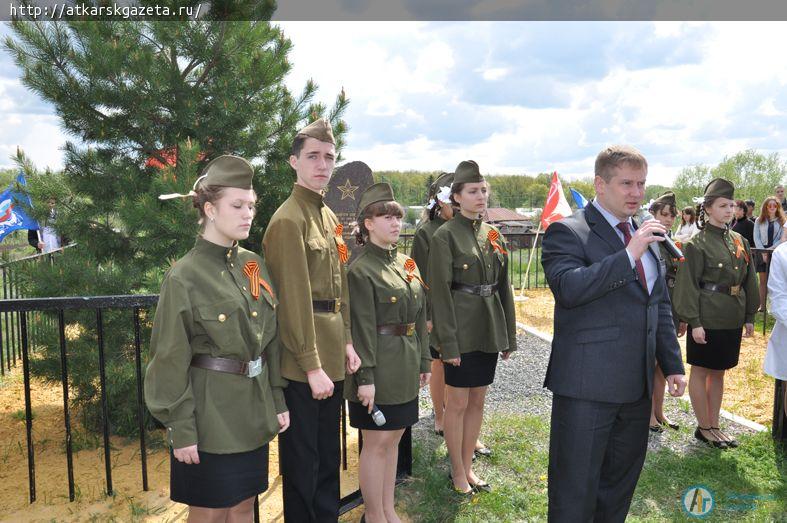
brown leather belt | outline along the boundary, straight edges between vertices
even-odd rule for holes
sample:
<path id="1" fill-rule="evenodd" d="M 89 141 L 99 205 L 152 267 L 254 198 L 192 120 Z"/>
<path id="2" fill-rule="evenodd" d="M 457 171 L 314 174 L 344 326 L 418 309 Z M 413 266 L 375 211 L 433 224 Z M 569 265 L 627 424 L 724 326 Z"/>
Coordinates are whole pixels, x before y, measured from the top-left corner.
<path id="1" fill-rule="evenodd" d="M 192 357 L 191 366 L 204 369 L 246 376 L 252 378 L 260 374 L 262 370 L 262 367 L 265 362 L 265 356 L 263 353 L 258 359 L 251 361 L 240 361 L 228 358 L 214 357 L 204 354 L 197 354 Z"/>
<path id="2" fill-rule="evenodd" d="M 497 283 L 485 285 L 472 285 L 456 282 L 452 282 L 451 289 L 484 297 L 489 297 L 497 291 Z"/>
<path id="3" fill-rule="evenodd" d="M 700 287 L 703 289 L 708 290 L 713 292 L 717 292 L 734 296 L 739 296 L 741 289 L 741 285 L 736 285 L 730 286 L 719 284 L 710 283 L 704 282 L 700 282 Z"/>
<path id="4" fill-rule="evenodd" d="M 377 325 L 377 333 L 381 335 L 398 336 L 412 336 L 415 332 L 416 323 L 409 323 L 405 324 L 397 324 Z"/>
<path id="5" fill-rule="evenodd" d="M 337 313 L 340 311 L 341 301 L 340 299 L 333 299 L 331 300 L 313 300 L 312 303 L 314 312 L 320 312 Z"/>

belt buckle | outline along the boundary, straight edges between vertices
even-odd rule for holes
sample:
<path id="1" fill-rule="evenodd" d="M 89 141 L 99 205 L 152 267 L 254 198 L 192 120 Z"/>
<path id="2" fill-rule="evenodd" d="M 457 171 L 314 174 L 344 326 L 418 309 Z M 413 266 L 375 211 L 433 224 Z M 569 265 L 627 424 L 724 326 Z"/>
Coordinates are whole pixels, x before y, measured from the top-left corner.
<path id="1" fill-rule="evenodd" d="M 733 296 L 737 296 L 740 294 L 741 286 L 742 285 L 732 285 L 734 286 L 730 286 L 730 295 Z"/>
<path id="2" fill-rule="evenodd" d="M 246 374 L 248 378 L 253 378 L 261 374 L 262 370 L 262 358 L 258 356 L 257 360 L 249 361 L 247 367 L 247 372 Z"/>
<path id="3" fill-rule="evenodd" d="M 340 299 L 335 299 L 334 302 L 333 312 L 335 313 L 339 313 L 340 311 L 341 304 Z"/>
<path id="4" fill-rule="evenodd" d="M 492 290 L 491 286 L 489 286 L 483 285 L 482 287 L 481 285 L 481 290 L 480 295 L 483 297 L 490 297 L 492 294 Z"/>
<path id="5" fill-rule="evenodd" d="M 406 335 L 407 336 L 412 336 L 415 332 L 415 324 L 407 324 Z"/>

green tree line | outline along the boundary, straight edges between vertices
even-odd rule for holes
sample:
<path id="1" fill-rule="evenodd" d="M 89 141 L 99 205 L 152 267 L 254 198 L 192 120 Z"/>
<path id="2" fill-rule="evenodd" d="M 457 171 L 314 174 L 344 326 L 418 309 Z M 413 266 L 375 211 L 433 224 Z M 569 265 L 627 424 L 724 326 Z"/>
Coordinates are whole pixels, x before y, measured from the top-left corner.
<path id="1" fill-rule="evenodd" d="M 535 209 L 543 207 L 551 184 L 552 173 L 540 173 L 536 175 L 487 175 L 491 188 L 490 207 L 503 207 L 511 209 L 522 208 Z M 398 200 L 405 206 L 423 205 L 426 201 L 428 187 L 441 172 L 427 171 L 378 171 L 374 173 L 375 182 L 386 182 L 390 183 Z M 595 195 L 592 176 L 574 180 L 560 180 L 565 195 L 572 207 L 577 207 L 568 189 L 573 187 L 590 201 Z M 646 202 L 667 191 L 667 187 L 660 185 L 653 185 L 646 188 Z"/>

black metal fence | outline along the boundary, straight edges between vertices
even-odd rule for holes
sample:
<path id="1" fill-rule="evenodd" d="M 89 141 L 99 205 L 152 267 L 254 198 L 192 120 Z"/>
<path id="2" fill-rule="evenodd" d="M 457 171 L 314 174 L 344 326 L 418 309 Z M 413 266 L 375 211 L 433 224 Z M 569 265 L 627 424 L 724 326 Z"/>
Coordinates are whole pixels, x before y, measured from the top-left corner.
<path id="1" fill-rule="evenodd" d="M 517 289 L 545 288 L 547 285 L 541 264 L 541 242 L 543 234 L 530 233 L 514 233 L 504 234 L 509 246 L 509 282 Z M 400 235 L 399 248 L 402 253 L 409 254 L 412 248 L 413 234 L 408 233 Z"/>
<path id="2" fill-rule="evenodd" d="M 146 412 L 143 393 L 143 355 L 140 322 L 140 310 L 154 307 L 158 300 L 158 295 L 127 295 L 122 296 L 67 297 L 61 298 L 7 299 L 0 301 L 0 314 L 9 314 L 18 319 L 18 335 L 20 342 L 17 354 L 22 363 L 24 386 L 24 404 L 30 504 L 36 501 L 36 474 L 31 393 L 30 357 L 33 347 L 30 333 L 32 326 L 29 317 L 39 318 L 56 323 L 59 341 L 65 436 L 64 446 L 66 455 L 69 501 L 75 501 L 75 491 L 72 440 L 71 406 L 69 402 L 69 356 L 66 334 L 65 311 L 88 310 L 94 312 L 96 323 L 96 351 L 101 411 L 101 427 L 105 469 L 106 495 L 113 495 L 112 469 L 105 354 L 104 311 L 129 310 L 134 327 L 134 368 L 136 384 L 136 414 L 139 431 L 140 463 L 140 477 L 143 490 L 148 491 L 146 425 Z M 412 440 L 409 428 L 401 440 L 397 476 L 400 480 L 412 473 Z M 346 411 L 343 403 L 341 413 L 341 432 L 342 466 L 345 471 L 348 467 L 348 455 Z M 351 510 L 362 502 L 360 490 L 356 490 L 340 499 L 341 513 Z M 255 501 L 255 521 L 259 521 L 259 507 Z M 358 434 L 358 453 L 363 444 Z"/>
<path id="3" fill-rule="evenodd" d="M 21 280 L 20 272 L 26 268 L 39 264 L 54 264 L 59 256 L 67 249 L 71 248 L 76 244 L 72 244 L 49 253 L 38 254 L 0 263 L 0 279 L 2 283 L 2 296 L 3 300 L 29 297 L 20 284 Z M 4 375 L 7 371 L 16 366 L 21 357 L 22 314 L 16 311 L 0 313 L 0 375 Z M 30 344 L 34 346 L 38 339 L 42 329 L 53 327 L 53 319 L 42 315 L 40 311 L 27 313 L 27 322 L 30 327 L 28 334 Z"/>

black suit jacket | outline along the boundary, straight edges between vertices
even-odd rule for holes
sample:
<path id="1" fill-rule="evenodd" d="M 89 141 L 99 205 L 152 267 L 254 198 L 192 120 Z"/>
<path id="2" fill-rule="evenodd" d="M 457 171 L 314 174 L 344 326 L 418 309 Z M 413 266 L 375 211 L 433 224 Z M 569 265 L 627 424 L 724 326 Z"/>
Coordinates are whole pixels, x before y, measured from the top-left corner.
<path id="1" fill-rule="evenodd" d="M 660 272 L 650 295 L 641 286 L 620 238 L 593 203 L 569 217 L 550 225 L 542 240 L 542 261 L 547 280 L 555 298 L 554 331 L 550 360 L 544 385 L 556 394 L 588 400 L 621 403 L 633 402 L 652 392 L 655 360 L 660 364 L 665 376 L 685 373 L 671 313 L 671 307 L 664 277 L 665 268 L 657 249 L 651 247 L 645 255 L 655 257 Z"/>

